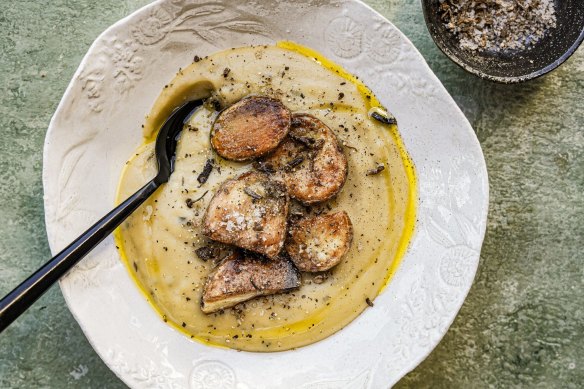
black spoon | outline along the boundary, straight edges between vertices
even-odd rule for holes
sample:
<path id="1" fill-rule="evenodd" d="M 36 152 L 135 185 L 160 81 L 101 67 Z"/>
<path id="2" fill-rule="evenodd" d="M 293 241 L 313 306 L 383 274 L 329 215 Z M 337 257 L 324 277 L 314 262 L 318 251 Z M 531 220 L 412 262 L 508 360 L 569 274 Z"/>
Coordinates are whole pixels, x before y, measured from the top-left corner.
<path id="1" fill-rule="evenodd" d="M 26 310 L 62 276 L 104 239 L 117 227 L 162 184 L 167 182 L 174 169 L 174 157 L 179 134 L 191 113 L 202 104 L 202 100 L 194 100 L 186 103 L 175 110 L 161 127 L 156 140 L 155 150 L 158 166 L 158 173 L 156 177 L 119 205 L 91 227 L 78 238 L 34 273 L 0 301 L 0 333 Z"/>

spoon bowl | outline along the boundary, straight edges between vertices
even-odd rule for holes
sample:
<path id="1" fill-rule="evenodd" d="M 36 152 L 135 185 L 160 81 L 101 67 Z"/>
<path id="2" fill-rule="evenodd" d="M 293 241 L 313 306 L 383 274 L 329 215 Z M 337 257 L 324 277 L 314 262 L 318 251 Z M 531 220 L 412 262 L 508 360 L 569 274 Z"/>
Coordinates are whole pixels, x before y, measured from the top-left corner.
<path id="1" fill-rule="evenodd" d="M 158 174 L 154 179 L 159 185 L 167 182 L 174 169 L 174 158 L 180 133 L 185 123 L 187 122 L 194 110 L 202 104 L 202 100 L 194 100 L 186 103 L 174 110 L 171 115 L 162 126 L 156 138 L 155 151 L 158 167 Z"/>

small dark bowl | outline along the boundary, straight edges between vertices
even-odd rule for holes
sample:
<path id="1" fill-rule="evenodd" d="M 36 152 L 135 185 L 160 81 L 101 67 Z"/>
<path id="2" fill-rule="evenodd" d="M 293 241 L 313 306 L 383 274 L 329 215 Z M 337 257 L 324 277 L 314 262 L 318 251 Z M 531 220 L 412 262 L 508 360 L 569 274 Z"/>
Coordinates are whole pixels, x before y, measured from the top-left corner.
<path id="1" fill-rule="evenodd" d="M 511 52 L 503 52 L 471 51 L 460 48 L 457 37 L 447 29 L 439 10 L 439 0 L 422 0 L 422 4 L 426 23 L 430 34 L 438 47 L 453 61 L 464 69 L 485 79 L 503 83 L 515 83 L 529 80 L 544 75 L 557 67 L 573 54 L 584 38 L 584 0 L 555 0 L 556 28 L 549 29 L 545 36 L 529 49 Z"/>

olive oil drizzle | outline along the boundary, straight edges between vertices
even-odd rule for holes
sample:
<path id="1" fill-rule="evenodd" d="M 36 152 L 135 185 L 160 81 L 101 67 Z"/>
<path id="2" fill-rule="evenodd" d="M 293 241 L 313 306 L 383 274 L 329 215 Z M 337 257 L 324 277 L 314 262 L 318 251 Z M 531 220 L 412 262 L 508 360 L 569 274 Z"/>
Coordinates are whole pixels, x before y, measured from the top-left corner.
<path id="1" fill-rule="evenodd" d="M 385 125 L 396 145 L 403 163 L 409 186 L 407 205 L 403 230 L 395 257 L 390 266 L 385 277 L 378 290 L 378 294 L 387 286 L 391 278 L 397 269 L 407 249 L 413 233 L 416 214 L 417 192 L 417 184 L 413 162 L 407 153 L 403 142 L 398 132 L 396 125 Z M 385 109 L 369 88 L 360 80 L 314 50 L 289 41 L 281 41 L 275 45 L 280 48 L 298 53 L 311 59 L 355 85 L 363 99 L 368 110 L 374 107 L 379 107 Z M 228 348 L 225 344 L 219 343 L 216 339 L 209 339 L 206 332 L 191 333 L 179 323 L 172 320 L 167 320 L 163 311 L 153 300 L 138 278 L 126 253 L 123 235 L 119 227 L 114 233 L 114 240 L 122 261 L 142 294 L 163 320 L 174 328 L 192 339 L 202 343 L 224 348 Z M 318 331 L 318 327 L 328 311 L 328 307 L 323 305 L 320 309 L 311 313 L 310 317 L 293 323 L 288 323 L 276 328 L 254 328 L 254 337 L 264 340 L 268 343 L 275 343 L 283 334 L 300 334 L 310 331 Z M 216 329 L 212 332 L 214 338 L 221 336 L 227 339 L 235 336 L 244 337 L 245 335 L 239 329 L 225 330 Z M 124 168 L 120 177 L 116 199 L 117 204 L 124 200 L 121 196 L 122 182 L 130 162 L 138 156 L 134 155 Z M 140 150 L 144 150 L 147 145 L 155 140 L 156 133 L 145 138 Z M 389 243 L 383 242 L 374 255 L 380 255 L 381 251 Z M 338 110 L 351 109 L 339 103 Z M 275 347 L 265 351 L 279 351 Z M 369 304 L 364 299 L 362 304 Z M 362 309 L 355 306 L 358 311 Z M 389 174 L 386 170 L 383 174 Z M 369 296 L 373 299 L 377 296 Z M 299 296 L 302 292 L 297 292 Z"/>
<path id="2" fill-rule="evenodd" d="M 405 172 L 409 183 L 409 192 L 406 206 L 404 232 L 401 237 L 396 255 L 386 276 L 383 283 L 378 290 L 378 294 L 382 292 L 389 283 L 392 277 L 397 270 L 401 261 L 407 250 L 415 229 L 417 194 L 417 181 L 414 164 L 406 150 L 405 145 L 398 131 L 397 125 L 393 124 L 385 124 L 391 134 L 392 138 L 397 146 L 405 168 Z M 356 86 L 364 101 L 368 111 L 372 108 L 380 108 L 386 112 L 386 109 L 370 89 L 356 76 L 348 72 L 339 65 L 325 57 L 315 50 L 291 41 L 278 41 L 275 46 L 298 53 L 317 62 L 322 66 L 332 71 Z"/>

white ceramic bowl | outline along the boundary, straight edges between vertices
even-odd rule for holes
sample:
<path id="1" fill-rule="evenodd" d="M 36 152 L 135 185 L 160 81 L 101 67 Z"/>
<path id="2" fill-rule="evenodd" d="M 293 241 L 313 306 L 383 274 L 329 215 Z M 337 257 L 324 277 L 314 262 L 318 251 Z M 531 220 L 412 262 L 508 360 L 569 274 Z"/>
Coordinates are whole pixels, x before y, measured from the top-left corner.
<path id="1" fill-rule="evenodd" d="M 473 281 L 486 224 L 488 200 L 487 174 L 480 146 L 467 120 L 411 43 L 396 27 L 364 4 L 353 0 L 304 0 L 295 2 L 234 0 L 196 1 L 164 0 L 153 3 L 112 26 L 94 42 L 76 72 L 50 124 L 45 144 L 43 175 L 47 231 L 52 252 L 58 251 L 113 207 L 119 173 L 129 155 L 141 141 L 141 123 L 164 84 L 170 80 L 178 68 L 190 64 L 195 54 L 201 56 L 229 47 L 292 40 L 314 48 L 363 79 L 398 119 L 400 132 L 416 166 L 419 182 L 418 221 L 410 247 L 391 283 L 370 308 L 337 334 L 310 346 L 279 353 L 249 353 L 206 346 L 190 340 L 161 321 L 136 288 L 119 259 L 110 237 L 60 281 L 62 290 L 71 311 L 96 351 L 110 368 L 130 387 L 183 388 L 377 388 L 390 386 L 421 362 L 439 342 L 458 312 Z"/>

